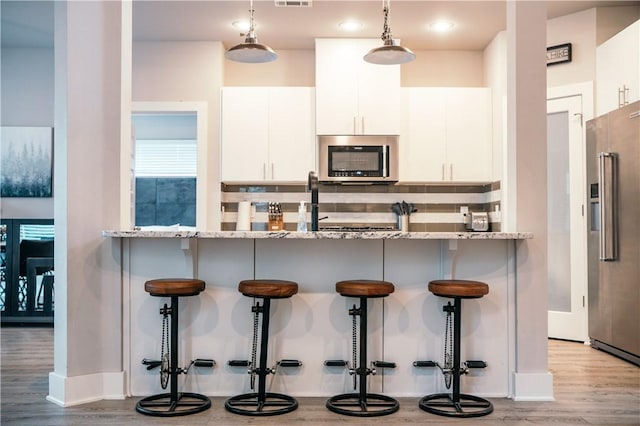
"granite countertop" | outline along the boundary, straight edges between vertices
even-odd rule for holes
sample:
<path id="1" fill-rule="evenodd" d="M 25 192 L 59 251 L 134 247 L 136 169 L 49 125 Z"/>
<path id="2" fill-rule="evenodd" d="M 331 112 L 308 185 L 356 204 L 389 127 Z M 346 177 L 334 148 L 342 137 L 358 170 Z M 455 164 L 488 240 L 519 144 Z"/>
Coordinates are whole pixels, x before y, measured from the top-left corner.
<path id="1" fill-rule="evenodd" d="M 533 238 L 533 234 L 529 232 L 402 232 L 398 230 L 388 231 L 353 232 L 335 231 L 300 232 L 290 231 L 203 231 L 172 229 L 166 230 L 125 230 L 121 231 L 111 230 L 102 231 L 102 237 L 135 238 L 176 238 L 231 239 L 364 239 L 375 240 L 398 239 L 418 239 L 465 240 L 472 239 L 489 240 L 495 239 L 502 240 L 517 240 Z"/>

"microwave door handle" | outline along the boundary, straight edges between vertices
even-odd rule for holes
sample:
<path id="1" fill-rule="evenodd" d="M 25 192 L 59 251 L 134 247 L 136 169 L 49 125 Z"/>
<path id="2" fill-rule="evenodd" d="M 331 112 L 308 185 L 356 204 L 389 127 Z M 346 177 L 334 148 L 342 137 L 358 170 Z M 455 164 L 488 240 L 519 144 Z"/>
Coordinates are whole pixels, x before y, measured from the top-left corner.
<path id="1" fill-rule="evenodd" d="M 383 171 L 382 175 L 383 177 L 387 177 L 389 176 L 388 169 L 388 149 L 388 145 L 384 145 L 383 148 L 382 152 L 383 156 Z"/>
<path id="2" fill-rule="evenodd" d="M 604 261 L 617 260 L 617 227 L 616 220 L 617 214 L 616 191 L 616 157 L 614 153 L 602 152 L 598 154 L 598 178 L 600 223 L 599 260 Z"/>

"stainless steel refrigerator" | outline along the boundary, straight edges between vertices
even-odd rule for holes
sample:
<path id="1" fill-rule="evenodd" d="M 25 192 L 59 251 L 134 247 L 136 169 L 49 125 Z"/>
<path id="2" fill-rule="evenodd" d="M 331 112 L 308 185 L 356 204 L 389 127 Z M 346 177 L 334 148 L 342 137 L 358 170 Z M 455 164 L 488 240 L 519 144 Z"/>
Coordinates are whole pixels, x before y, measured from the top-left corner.
<path id="1" fill-rule="evenodd" d="M 587 122 L 586 133 L 587 176 L 589 204 L 587 211 L 589 228 L 588 237 L 588 288 L 589 334 L 591 346 L 611 353 L 640 366 L 640 100 Z"/>

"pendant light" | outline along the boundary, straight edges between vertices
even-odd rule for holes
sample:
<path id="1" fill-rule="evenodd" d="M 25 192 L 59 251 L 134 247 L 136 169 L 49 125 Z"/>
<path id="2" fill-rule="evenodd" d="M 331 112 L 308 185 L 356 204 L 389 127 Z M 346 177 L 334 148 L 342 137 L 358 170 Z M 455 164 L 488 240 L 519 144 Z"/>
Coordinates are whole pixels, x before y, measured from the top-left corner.
<path id="1" fill-rule="evenodd" d="M 225 52 L 225 57 L 230 60 L 238 62 L 249 63 L 263 63 L 275 60 L 277 56 L 273 49 L 266 45 L 258 43 L 254 25 L 254 17 L 253 0 L 250 0 L 250 27 L 244 42 L 232 47 Z"/>
<path id="2" fill-rule="evenodd" d="M 364 56 L 364 60 L 370 63 L 386 65 L 396 65 L 406 63 L 415 60 L 415 54 L 409 49 L 396 44 L 392 37 L 391 30 L 389 23 L 390 0 L 383 0 L 383 6 L 384 22 L 383 31 L 381 38 L 383 41 L 383 46 L 372 49 Z"/>

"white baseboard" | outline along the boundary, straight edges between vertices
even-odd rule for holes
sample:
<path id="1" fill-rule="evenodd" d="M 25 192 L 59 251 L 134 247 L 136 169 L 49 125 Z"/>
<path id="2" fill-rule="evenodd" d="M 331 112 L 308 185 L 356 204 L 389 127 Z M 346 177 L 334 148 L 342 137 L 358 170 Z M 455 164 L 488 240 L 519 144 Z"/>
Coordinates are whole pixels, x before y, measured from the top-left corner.
<path id="1" fill-rule="evenodd" d="M 49 395 L 45 398 L 49 401 L 63 407 L 67 407 L 107 399 L 125 399 L 125 372 L 105 373 L 99 373 L 80 376 L 69 377 L 65 377 L 53 372 L 49 374 Z"/>
<path id="2" fill-rule="evenodd" d="M 513 379 L 514 389 L 513 399 L 516 401 L 554 401 L 553 390 L 553 374 L 546 372 L 548 373 L 514 373 Z"/>

